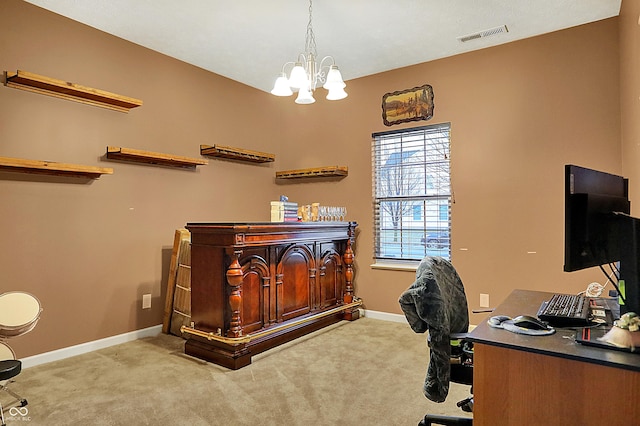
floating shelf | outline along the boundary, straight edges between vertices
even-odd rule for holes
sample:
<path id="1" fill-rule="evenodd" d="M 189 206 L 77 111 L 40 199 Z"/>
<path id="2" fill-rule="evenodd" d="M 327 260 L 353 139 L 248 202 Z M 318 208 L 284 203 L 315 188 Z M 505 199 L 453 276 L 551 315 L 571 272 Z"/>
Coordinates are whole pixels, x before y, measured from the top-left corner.
<path id="1" fill-rule="evenodd" d="M 344 166 L 330 166 L 324 167 L 303 169 L 282 171 L 276 172 L 276 179 L 282 179 L 308 178 L 317 177 L 344 177 L 348 175 L 348 167 Z"/>
<path id="2" fill-rule="evenodd" d="M 24 173 L 53 175 L 60 176 L 89 177 L 87 178 L 97 179 L 103 174 L 113 174 L 113 169 L 62 163 L 46 161 L 32 160 L 4 157 L 0 157 L 0 171 L 6 171 Z"/>
<path id="3" fill-rule="evenodd" d="M 201 155 L 205 155 L 213 157 L 218 157 L 230 159 L 260 163 L 272 162 L 276 159 L 274 154 L 248 150 L 233 147 L 218 145 L 200 145 Z"/>
<path id="4" fill-rule="evenodd" d="M 142 163 L 168 166 L 188 168 L 194 168 L 199 165 L 204 165 L 209 164 L 207 160 L 186 157 L 139 150 L 127 148 L 107 146 L 107 150 L 106 155 L 108 159 L 122 160 Z"/>
<path id="5" fill-rule="evenodd" d="M 76 84 L 39 75 L 24 71 L 19 70 L 15 73 L 5 71 L 5 85 L 10 87 L 42 94 L 87 104 L 101 107 L 123 112 L 127 112 L 131 109 L 142 105 L 142 101 L 137 99 L 131 98 L 100 90 L 82 86 Z"/>

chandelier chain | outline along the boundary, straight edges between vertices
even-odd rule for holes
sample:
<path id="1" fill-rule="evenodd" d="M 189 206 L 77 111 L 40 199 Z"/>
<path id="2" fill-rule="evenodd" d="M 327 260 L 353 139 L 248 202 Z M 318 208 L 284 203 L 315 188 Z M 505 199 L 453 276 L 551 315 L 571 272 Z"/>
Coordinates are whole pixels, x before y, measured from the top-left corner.
<path id="1" fill-rule="evenodd" d="M 315 37 L 312 24 L 312 1 L 310 0 L 309 7 L 309 18 L 307 28 L 305 44 L 305 53 L 312 53 L 314 57 L 317 57 L 317 49 L 316 44 Z"/>

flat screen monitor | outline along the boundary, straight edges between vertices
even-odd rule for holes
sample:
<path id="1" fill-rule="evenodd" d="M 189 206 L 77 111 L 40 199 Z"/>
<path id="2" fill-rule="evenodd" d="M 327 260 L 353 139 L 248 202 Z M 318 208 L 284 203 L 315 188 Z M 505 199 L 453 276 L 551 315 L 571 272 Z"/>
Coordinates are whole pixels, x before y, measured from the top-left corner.
<path id="1" fill-rule="evenodd" d="M 629 216 L 621 215 L 619 222 L 620 224 L 618 235 L 621 246 L 620 269 L 619 273 L 620 279 L 618 285 L 624 299 L 621 305 L 621 313 L 634 312 L 640 315 L 640 219 Z"/>
<path id="2" fill-rule="evenodd" d="M 620 262 L 619 274 L 618 278 L 624 282 L 624 291 L 622 291 L 626 306 L 621 306 L 621 312 L 632 311 L 640 314 L 640 253 L 639 249 L 640 235 L 640 220 L 630 216 L 630 203 L 628 195 L 628 179 L 623 177 L 574 165 L 565 165 L 565 245 L 564 270 L 568 272 Z"/>
<path id="3" fill-rule="evenodd" d="M 573 165 L 565 165 L 565 245 L 564 270 L 568 272 L 575 271 L 616 262 L 620 260 L 620 247 L 613 237 L 616 232 L 617 221 L 614 212 L 630 214 L 630 204 L 628 198 L 628 180 L 622 177 Z"/>

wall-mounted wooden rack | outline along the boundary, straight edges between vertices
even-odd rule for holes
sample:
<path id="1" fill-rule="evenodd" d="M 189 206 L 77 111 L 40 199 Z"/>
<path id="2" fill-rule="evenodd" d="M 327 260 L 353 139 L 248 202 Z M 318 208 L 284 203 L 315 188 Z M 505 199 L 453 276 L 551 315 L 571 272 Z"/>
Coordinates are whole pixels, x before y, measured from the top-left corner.
<path id="1" fill-rule="evenodd" d="M 111 159 L 136 162 L 149 164 L 188 168 L 194 168 L 199 165 L 204 165 L 209 164 L 207 160 L 186 157 L 180 156 L 127 148 L 108 146 L 106 154 L 107 158 Z"/>
<path id="2" fill-rule="evenodd" d="M 5 85 L 10 87 L 42 94 L 87 104 L 101 107 L 123 112 L 127 112 L 131 109 L 142 105 L 142 101 L 140 100 L 120 95 L 97 89 L 86 87 L 72 83 L 47 77 L 24 71 L 18 69 L 17 73 L 5 71 Z"/>
<path id="3" fill-rule="evenodd" d="M 0 171 L 6 171 L 24 173 L 53 175 L 62 176 L 85 177 L 95 179 L 99 178 L 103 174 L 113 174 L 113 169 L 62 163 L 46 161 L 33 160 L 4 157 L 0 157 Z"/>
<path id="4" fill-rule="evenodd" d="M 200 145 L 201 155 L 230 159 L 260 163 L 273 162 L 275 159 L 275 155 L 273 154 L 263 152 L 247 150 L 233 147 L 218 145 Z"/>
<path id="5" fill-rule="evenodd" d="M 310 178 L 319 177 L 344 177 L 348 175 L 348 167 L 344 166 L 329 166 L 325 167 L 303 169 L 282 171 L 276 172 L 276 179 L 282 179 Z"/>

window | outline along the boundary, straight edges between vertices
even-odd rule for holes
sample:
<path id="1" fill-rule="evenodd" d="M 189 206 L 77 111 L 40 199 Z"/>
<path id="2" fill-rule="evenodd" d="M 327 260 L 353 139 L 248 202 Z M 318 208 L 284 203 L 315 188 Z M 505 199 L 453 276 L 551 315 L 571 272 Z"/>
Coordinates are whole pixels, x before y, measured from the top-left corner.
<path id="1" fill-rule="evenodd" d="M 402 260 L 400 261 L 420 261 L 425 255 L 440 256 L 450 259 L 451 250 L 450 237 L 451 221 L 450 148 L 450 123 L 373 134 L 373 144 L 372 148 L 373 162 L 374 224 L 375 259 L 381 261 Z"/>

